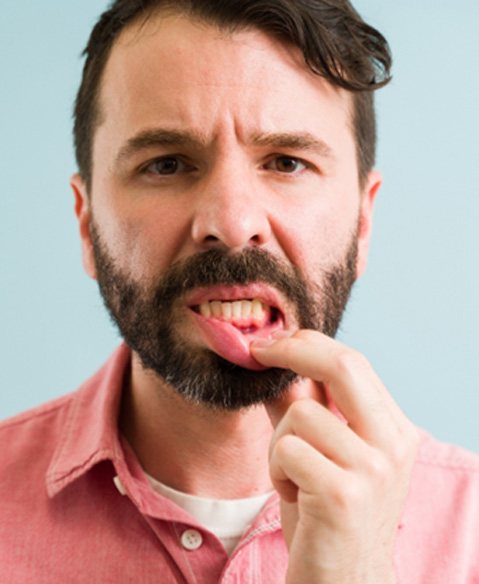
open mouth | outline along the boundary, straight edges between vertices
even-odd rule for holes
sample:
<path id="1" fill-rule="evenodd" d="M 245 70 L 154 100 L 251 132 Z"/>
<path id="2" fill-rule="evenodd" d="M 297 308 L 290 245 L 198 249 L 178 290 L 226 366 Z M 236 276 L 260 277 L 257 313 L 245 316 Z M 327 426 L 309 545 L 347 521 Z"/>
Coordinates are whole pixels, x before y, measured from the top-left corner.
<path id="1" fill-rule="evenodd" d="M 205 345 L 209 350 L 236 365 L 255 370 L 266 369 L 251 357 L 249 346 L 254 340 L 270 338 L 273 333 L 287 327 L 285 312 L 280 307 L 280 300 L 275 293 L 270 290 L 265 290 L 263 286 L 250 286 L 248 287 L 232 287 L 206 290 L 195 295 L 187 304 L 193 317 L 193 323 L 198 329 Z"/>

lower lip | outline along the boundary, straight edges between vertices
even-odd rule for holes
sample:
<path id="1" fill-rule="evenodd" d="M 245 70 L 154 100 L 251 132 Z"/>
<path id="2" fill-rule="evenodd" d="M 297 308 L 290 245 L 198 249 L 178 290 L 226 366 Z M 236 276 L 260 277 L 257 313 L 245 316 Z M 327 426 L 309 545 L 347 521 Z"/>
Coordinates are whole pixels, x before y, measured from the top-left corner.
<path id="1" fill-rule="evenodd" d="M 250 344 L 257 339 L 265 339 L 270 338 L 273 333 L 284 328 L 283 318 L 279 318 L 276 322 L 269 324 L 253 333 L 245 333 L 230 323 L 216 319 L 210 318 L 206 318 L 190 309 L 191 314 L 204 342 L 208 349 L 215 353 L 224 359 L 234 364 L 247 369 L 258 371 L 266 370 L 267 368 L 257 362 L 250 354 Z"/>

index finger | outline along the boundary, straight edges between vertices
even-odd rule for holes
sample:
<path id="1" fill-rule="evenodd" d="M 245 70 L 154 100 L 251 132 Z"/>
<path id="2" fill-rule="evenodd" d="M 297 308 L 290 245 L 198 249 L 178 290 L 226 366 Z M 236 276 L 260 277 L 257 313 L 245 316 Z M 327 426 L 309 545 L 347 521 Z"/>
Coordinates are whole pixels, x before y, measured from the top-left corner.
<path id="1" fill-rule="evenodd" d="M 353 430 L 364 438 L 373 441 L 384 439 L 386 434 L 390 437 L 391 431 L 395 426 L 398 431 L 406 419 L 364 357 L 357 352 L 334 340 L 316 331 L 301 330 L 290 337 L 277 340 L 269 345 L 252 343 L 251 350 L 253 357 L 263 365 L 291 369 L 300 375 L 326 384 L 334 402 Z"/>

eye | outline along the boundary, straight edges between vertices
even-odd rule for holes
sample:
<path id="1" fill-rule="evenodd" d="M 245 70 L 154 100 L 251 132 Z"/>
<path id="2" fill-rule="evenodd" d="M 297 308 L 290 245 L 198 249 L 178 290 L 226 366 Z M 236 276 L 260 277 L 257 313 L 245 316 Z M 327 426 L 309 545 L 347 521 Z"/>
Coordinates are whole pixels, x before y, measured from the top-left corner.
<path id="1" fill-rule="evenodd" d="M 289 156 L 279 156 L 270 161 L 266 166 L 267 168 L 271 168 L 276 171 L 281 173 L 290 174 L 297 174 L 306 168 L 306 164 L 304 162 L 297 158 Z"/>
<path id="2" fill-rule="evenodd" d="M 144 172 L 156 175 L 168 176 L 177 174 L 192 169 L 188 165 L 179 158 L 175 156 L 169 156 L 157 159 L 150 163 L 144 168 Z"/>

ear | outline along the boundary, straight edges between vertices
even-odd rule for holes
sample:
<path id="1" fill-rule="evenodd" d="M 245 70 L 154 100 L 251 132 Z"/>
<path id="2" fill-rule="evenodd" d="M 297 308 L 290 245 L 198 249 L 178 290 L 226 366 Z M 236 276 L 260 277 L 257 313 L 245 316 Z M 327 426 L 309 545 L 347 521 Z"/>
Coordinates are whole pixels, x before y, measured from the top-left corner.
<path id="1" fill-rule="evenodd" d="M 85 184 L 82 178 L 79 174 L 74 174 L 71 179 L 70 183 L 75 199 L 75 213 L 78 219 L 79 229 L 82 251 L 82 255 L 83 265 L 86 272 L 91 278 L 96 279 L 96 270 L 93 249 L 90 232 L 91 210 L 91 204 Z"/>
<path id="2" fill-rule="evenodd" d="M 366 268 L 372 229 L 374 203 L 377 194 L 382 184 L 383 180 L 382 175 L 378 172 L 373 170 L 369 174 L 365 186 L 361 195 L 361 199 L 359 215 L 358 253 L 358 259 L 356 269 L 356 277 L 359 278 L 364 272 Z"/>

